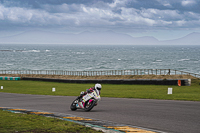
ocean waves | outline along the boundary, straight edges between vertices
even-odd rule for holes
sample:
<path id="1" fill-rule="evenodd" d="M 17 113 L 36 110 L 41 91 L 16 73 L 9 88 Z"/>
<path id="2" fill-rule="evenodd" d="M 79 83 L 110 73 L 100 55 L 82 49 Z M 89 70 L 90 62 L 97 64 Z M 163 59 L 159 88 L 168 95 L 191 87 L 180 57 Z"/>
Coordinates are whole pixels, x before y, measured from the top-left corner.
<path id="1" fill-rule="evenodd" d="M 195 73 L 200 74 L 200 46 L 145 46 L 111 45 L 4 45 L 0 44 L 0 59 L 1 61 L 0 70 L 56 70 L 79 71 L 89 71 L 95 70 L 99 71 L 104 70 L 114 70 L 137 69 L 174 69 L 186 71 Z"/>

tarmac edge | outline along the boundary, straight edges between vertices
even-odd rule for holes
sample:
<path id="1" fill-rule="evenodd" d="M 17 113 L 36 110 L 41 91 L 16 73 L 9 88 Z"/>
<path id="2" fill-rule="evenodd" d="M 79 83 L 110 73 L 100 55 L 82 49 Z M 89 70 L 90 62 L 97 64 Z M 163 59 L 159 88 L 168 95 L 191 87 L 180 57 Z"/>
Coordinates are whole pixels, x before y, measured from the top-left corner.
<path id="1" fill-rule="evenodd" d="M 15 113 L 23 113 L 27 114 L 40 115 L 40 116 L 56 118 L 63 120 L 72 122 L 89 127 L 95 130 L 104 132 L 105 133 L 123 133 L 127 132 L 132 133 L 130 132 L 142 133 L 166 133 L 164 132 L 155 130 L 133 126 L 118 124 L 110 122 L 98 120 L 76 116 L 68 114 L 55 113 L 39 111 L 30 110 L 13 108 L 9 107 L 0 107 L 1 110 L 8 111 Z"/>

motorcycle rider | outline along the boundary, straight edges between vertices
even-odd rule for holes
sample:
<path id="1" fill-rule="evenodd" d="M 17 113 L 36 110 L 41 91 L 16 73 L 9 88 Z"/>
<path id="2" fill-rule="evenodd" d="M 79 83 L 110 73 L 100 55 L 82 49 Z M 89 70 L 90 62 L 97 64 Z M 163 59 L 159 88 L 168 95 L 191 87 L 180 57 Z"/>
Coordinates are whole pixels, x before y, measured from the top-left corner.
<path id="1" fill-rule="evenodd" d="M 97 84 L 94 85 L 96 86 L 89 88 L 91 89 L 87 89 L 86 92 L 82 91 L 80 95 L 80 96 L 77 97 L 73 102 L 70 107 L 72 111 L 74 111 L 79 108 L 85 109 L 85 111 L 90 111 L 93 107 L 97 105 L 98 101 L 100 101 L 101 97 L 100 99 L 100 92 L 102 87 L 101 84 L 97 83 Z M 91 94 L 88 94 L 89 93 Z"/>
<path id="2" fill-rule="evenodd" d="M 90 87 L 92 88 L 86 90 L 86 92 L 83 91 L 81 92 L 79 97 L 78 98 L 80 99 L 85 95 L 88 93 L 94 92 L 92 91 L 96 89 L 99 90 L 99 95 L 102 87 L 101 84 L 97 83 L 96 83 L 94 87 Z"/>

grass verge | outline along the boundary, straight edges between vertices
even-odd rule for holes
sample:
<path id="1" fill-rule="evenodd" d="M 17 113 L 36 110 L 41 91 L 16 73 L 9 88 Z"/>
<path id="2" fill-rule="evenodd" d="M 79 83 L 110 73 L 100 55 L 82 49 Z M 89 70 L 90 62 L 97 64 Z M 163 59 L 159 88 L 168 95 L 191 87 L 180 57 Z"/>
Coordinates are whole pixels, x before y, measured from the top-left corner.
<path id="1" fill-rule="evenodd" d="M 99 132 L 88 127 L 83 126 L 75 123 L 62 120 L 56 118 L 52 118 L 41 116 L 36 115 L 26 114 L 17 113 L 17 114 L 6 111 L 0 110 L 0 132 L 3 133 L 13 133 L 15 132 L 20 133 L 24 132 L 35 133 L 76 133 L 100 133 L 100 130 Z"/>
<path id="2" fill-rule="evenodd" d="M 107 97 L 128 98 L 133 98 L 152 99 L 156 99 L 177 100 L 198 101 L 200 101 L 200 84 L 199 86 L 200 80 L 198 79 L 193 79 L 192 81 L 192 85 L 190 86 L 179 86 L 157 85 L 127 85 L 121 84 L 123 85 L 107 84 L 102 84 L 102 88 L 101 95 L 103 97 Z M 20 80 L 22 81 L 0 81 L 0 86 L 3 86 L 3 89 L 0 90 L 0 92 L 16 93 L 27 94 L 48 95 L 52 95 L 71 96 L 78 96 L 81 91 L 84 91 L 89 88 L 95 85 L 93 84 L 85 84 L 63 83 L 50 82 L 34 81 L 26 81 Z M 168 96 L 167 92 L 169 87 L 174 89 L 173 90 L 173 94 Z M 52 92 L 52 88 L 56 88 L 56 92 Z"/>

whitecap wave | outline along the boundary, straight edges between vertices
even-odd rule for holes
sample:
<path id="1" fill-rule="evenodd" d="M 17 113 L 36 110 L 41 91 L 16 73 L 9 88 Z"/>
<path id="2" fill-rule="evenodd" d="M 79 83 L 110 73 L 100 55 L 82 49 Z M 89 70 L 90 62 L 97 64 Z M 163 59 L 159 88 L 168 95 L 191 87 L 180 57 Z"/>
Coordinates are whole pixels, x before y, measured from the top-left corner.
<path id="1" fill-rule="evenodd" d="M 85 54 L 85 52 L 71 52 L 74 54 L 81 55 Z"/>
<path id="2" fill-rule="evenodd" d="M 191 59 L 179 59 L 181 60 L 177 60 L 180 61 L 189 61 Z"/>
<path id="3" fill-rule="evenodd" d="M 163 61 L 161 60 L 157 60 L 153 61 L 153 63 L 161 63 Z"/>
<path id="4" fill-rule="evenodd" d="M 40 50 L 28 50 L 26 51 L 21 51 L 24 52 L 40 52 Z"/>
<path id="5" fill-rule="evenodd" d="M 9 63 L 5 64 L 8 66 L 13 66 L 13 64 Z"/>

